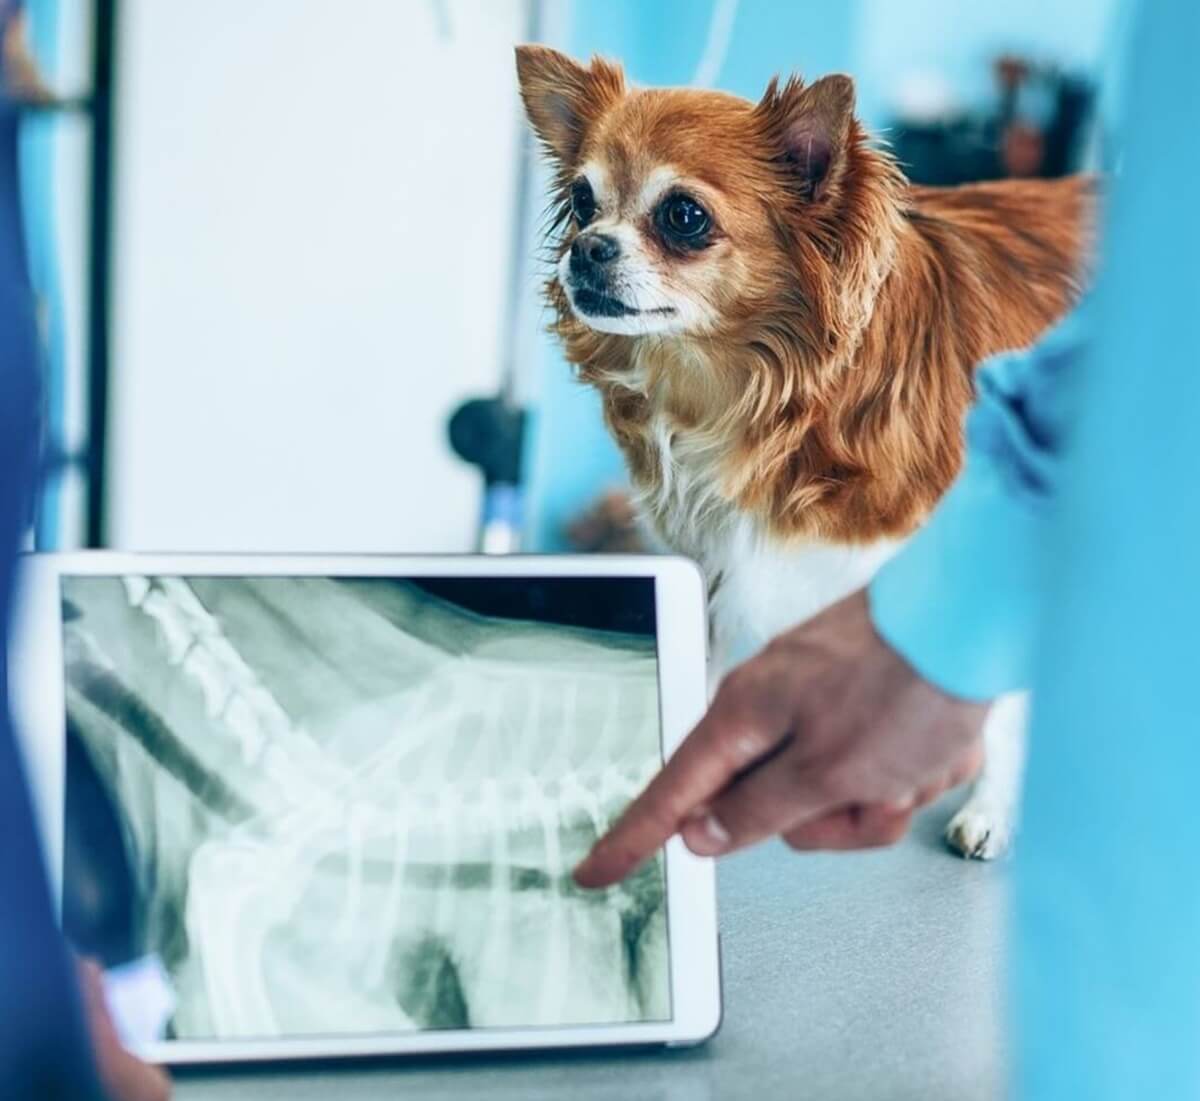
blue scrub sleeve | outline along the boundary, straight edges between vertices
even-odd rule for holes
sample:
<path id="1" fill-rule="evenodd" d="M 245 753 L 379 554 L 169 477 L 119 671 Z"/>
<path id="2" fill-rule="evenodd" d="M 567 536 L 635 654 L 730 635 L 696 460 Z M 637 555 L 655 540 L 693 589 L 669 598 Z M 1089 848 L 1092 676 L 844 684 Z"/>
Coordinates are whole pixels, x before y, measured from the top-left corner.
<path id="1" fill-rule="evenodd" d="M 1084 358 L 1092 306 L 1086 302 L 1046 335 L 1033 349 L 997 356 L 980 368 L 977 378 L 978 399 L 967 423 L 968 455 L 964 471 L 924 527 L 879 573 L 868 591 L 873 620 L 879 633 L 927 679 L 953 695 L 981 701 L 1031 685 L 1031 656 L 1041 592 L 1041 528 L 1052 508 L 1077 388 L 1078 365 Z"/>

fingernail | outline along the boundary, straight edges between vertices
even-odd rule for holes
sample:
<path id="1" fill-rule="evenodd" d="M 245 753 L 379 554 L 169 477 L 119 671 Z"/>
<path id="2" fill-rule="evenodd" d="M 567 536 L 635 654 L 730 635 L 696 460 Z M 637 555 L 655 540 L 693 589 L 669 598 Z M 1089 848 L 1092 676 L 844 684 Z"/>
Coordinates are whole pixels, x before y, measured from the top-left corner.
<path id="1" fill-rule="evenodd" d="M 725 851 L 731 841 L 731 836 L 714 814 L 708 813 L 689 822 L 684 831 L 684 840 L 690 850 L 698 856 L 713 856 Z"/>

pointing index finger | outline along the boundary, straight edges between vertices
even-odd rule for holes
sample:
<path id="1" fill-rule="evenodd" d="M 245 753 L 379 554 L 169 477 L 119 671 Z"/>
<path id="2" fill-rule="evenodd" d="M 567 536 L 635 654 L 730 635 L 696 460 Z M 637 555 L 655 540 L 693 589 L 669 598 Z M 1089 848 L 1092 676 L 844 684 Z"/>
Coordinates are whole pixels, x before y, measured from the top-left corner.
<path id="1" fill-rule="evenodd" d="M 654 778 L 574 871 L 575 881 L 584 888 L 599 888 L 618 882 L 648 858 L 679 830 L 685 820 L 725 787 L 738 773 L 779 744 L 788 734 L 786 721 L 746 705 L 745 694 L 723 688 L 710 710 Z"/>

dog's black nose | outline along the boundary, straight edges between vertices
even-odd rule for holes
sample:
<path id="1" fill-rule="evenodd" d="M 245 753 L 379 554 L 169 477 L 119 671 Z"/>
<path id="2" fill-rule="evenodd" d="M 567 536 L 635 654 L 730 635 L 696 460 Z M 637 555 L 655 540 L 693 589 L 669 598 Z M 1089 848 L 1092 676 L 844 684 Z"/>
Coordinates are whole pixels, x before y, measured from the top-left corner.
<path id="1" fill-rule="evenodd" d="M 571 247 L 572 264 L 597 266 L 609 263 L 619 255 L 619 245 L 616 239 L 610 236 L 598 233 L 585 233 L 576 238 Z"/>

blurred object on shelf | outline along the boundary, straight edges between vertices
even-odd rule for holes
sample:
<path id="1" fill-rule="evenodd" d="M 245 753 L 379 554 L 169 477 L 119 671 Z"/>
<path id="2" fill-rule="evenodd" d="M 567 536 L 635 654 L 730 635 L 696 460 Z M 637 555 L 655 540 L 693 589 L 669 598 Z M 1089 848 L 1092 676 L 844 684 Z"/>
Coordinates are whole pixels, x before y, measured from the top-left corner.
<path id="1" fill-rule="evenodd" d="M 446 43 L 452 39 L 454 33 L 453 22 L 447 0 L 430 0 L 430 5 L 435 26 L 440 40 Z"/>
<path id="2" fill-rule="evenodd" d="M 116 0 L 68 4 L 37 0 L 0 0 L 0 102 L 5 122 L 15 130 L 22 250 L 39 335 L 38 366 L 42 381 L 40 463 L 31 530 L 25 540 L 30 549 L 53 550 L 92 541 L 101 521 L 97 503 L 102 495 L 106 396 L 109 190 L 111 171 L 111 44 Z"/>
<path id="3" fill-rule="evenodd" d="M 1035 127 L 1021 122 L 1015 122 L 1006 128 L 1002 136 L 1001 157 L 1008 176 L 1028 178 L 1038 176 L 1045 160 L 1045 142 L 1042 132 Z"/>
<path id="4" fill-rule="evenodd" d="M 583 512 L 568 523 L 565 534 L 572 549 L 582 553 L 648 553 L 650 549 L 646 544 L 638 524 L 637 511 L 628 491 L 613 489 L 606 492 Z"/>
<path id="5" fill-rule="evenodd" d="M 1057 177 L 1079 170 L 1097 92 L 1092 82 L 1049 63 L 1039 64 L 1018 55 L 1000 55 L 992 65 L 997 94 L 990 103 L 969 110 L 957 104 L 948 86 L 934 74 L 915 74 L 904 83 L 896 102 L 898 117 L 888 131 L 889 142 L 914 183 L 949 186 L 972 181 L 1018 177 Z"/>
<path id="6" fill-rule="evenodd" d="M 521 548 L 522 514 L 521 461 L 526 417 L 524 411 L 502 396 L 491 398 L 472 398 L 460 405 L 450 418 L 448 432 L 451 448 L 463 461 L 479 467 L 484 483 L 483 508 L 476 550 L 488 554 L 517 553 Z"/>
<path id="7" fill-rule="evenodd" d="M 29 45 L 27 19 L 24 11 L 19 11 L 4 26 L 0 43 L 0 69 L 4 98 L 12 102 L 38 106 L 46 106 L 54 104 L 57 98 L 41 74 Z"/>

